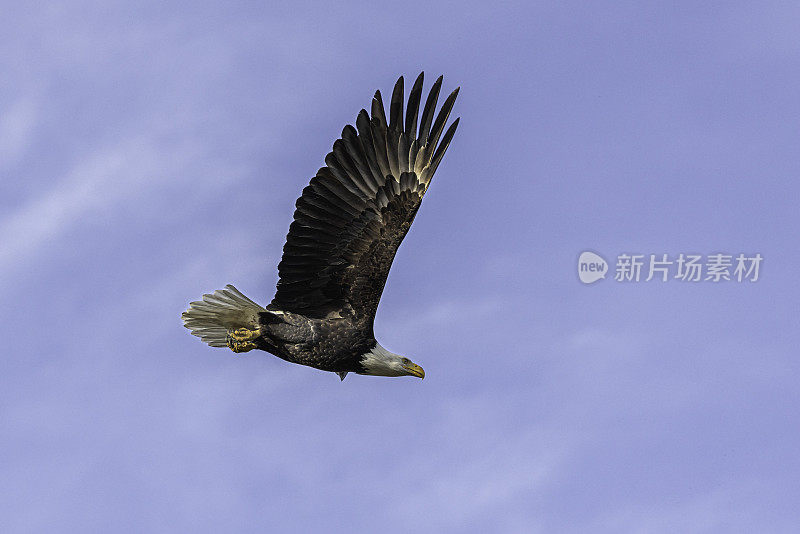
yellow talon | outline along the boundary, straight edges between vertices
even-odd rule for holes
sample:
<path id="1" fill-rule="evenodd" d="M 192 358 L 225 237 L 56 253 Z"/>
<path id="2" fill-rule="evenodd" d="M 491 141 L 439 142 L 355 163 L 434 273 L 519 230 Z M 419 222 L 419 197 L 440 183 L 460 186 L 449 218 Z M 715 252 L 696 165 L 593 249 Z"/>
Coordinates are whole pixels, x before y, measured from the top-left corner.
<path id="1" fill-rule="evenodd" d="M 238 341 L 251 341 L 260 337 L 261 333 L 259 329 L 252 330 L 245 328 L 240 328 L 232 332 L 229 332 L 229 337 L 230 337 Z"/>
<path id="2" fill-rule="evenodd" d="M 227 345 L 234 353 L 243 353 L 257 348 L 257 344 L 253 342 L 261 336 L 260 329 L 252 330 L 245 328 L 240 328 L 236 330 L 229 332 L 227 338 Z"/>
<path id="3" fill-rule="evenodd" d="M 256 348 L 257 348 L 257 344 L 250 342 L 238 342 L 228 339 L 228 346 L 232 351 L 236 353 L 240 353 L 247 352 Z"/>

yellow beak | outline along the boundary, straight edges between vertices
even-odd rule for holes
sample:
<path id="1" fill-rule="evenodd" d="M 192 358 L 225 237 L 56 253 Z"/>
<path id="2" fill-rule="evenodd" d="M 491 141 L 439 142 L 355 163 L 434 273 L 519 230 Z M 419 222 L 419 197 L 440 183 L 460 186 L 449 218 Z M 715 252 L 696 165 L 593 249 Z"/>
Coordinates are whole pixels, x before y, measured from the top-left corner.
<path id="1" fill-rule="evenodd" d="M 424 379 L 425 373 L 422 367 L 414 363 L 410 363 L 404 366 L 404 367 L 408 372 L 411 375 Z"/>

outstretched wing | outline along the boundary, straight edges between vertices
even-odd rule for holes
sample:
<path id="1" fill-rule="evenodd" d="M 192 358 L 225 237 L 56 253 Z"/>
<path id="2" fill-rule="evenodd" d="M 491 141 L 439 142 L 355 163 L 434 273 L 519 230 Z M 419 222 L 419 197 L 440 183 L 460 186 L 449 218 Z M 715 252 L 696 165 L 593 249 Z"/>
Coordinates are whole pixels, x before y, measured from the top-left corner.
<path id="1" fill-rule="evenodd" d="M 403 115 L 403 77 L 399 78 L 393 90 L 388 125 L 380 92 L 376 92 L 372 102 L 371 115 L 362 109 L 356 120 L 356 128 L 348 124 L 325 159 L 326 165 L 317 172 L 298 200 L 279 267 L 279 280 L 272 304 L 280 309 L 304 314 L 313 317 L 324 317 L 332 312 L 353 313 L 373 320 L 396 251 L 408 231 L 430 182 L 456 130 L 458 119 L 442 134 L 459 89 L 449 95 L 434 121 L 433 117 L 442 81 L 442 76 L 434 84 L 425 103 L 417 130 L 423 78 L 420 73 L 410 93 L 405 119 Z"/>

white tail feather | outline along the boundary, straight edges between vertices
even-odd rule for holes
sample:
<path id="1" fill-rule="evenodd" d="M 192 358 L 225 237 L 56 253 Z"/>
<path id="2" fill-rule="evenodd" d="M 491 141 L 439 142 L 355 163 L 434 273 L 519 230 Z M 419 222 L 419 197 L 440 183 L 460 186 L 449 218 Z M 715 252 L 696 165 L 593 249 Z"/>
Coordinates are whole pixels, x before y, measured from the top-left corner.
<path id="1" fill-rule="evenodd" d="M 258 314 L 267 310 L 248 298 L 232 285 L 228 284 L 225 289 L 217 290 L 213 293 L 203 295 L 203 300 L 190 303 L 189 309 L 182 314 L 184 325 L 194 335 L 213 347 L 227 347 L 227 336 L 229 331 L 241 328 L 256 329 L 259 325 Z"/>

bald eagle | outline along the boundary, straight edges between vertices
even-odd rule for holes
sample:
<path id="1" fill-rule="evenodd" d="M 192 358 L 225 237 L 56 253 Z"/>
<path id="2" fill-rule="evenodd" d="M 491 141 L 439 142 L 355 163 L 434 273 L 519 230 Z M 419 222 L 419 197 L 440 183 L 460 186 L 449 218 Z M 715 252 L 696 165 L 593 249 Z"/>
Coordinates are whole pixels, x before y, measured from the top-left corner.
<path id="1" fill-rule="evenodd" d="M 411 87 L 404 119 L 404 84 L 401 76 L 395 84 L 390 103 L 388 124 L 380 91 L 375 92 L 370 113 L 362 109 L 356 118 L 356 127 L 347 124 L 321 168 L 299 197 L 278 268 L 279 279 L 275 296 L 266 309 L 248 298 L 231 285 L 204 296 L 201 301 L 192 302 L 182 316 L 186 328 L 212 347 L 226 347 L 238 354 L 259 348 L 284 360 L 339 374 L 342 381 L 349 372 L 367 375 L 425 377 L 424 369 L 407 358 L 391 352 L 378 343 L 372 331 L 377 308 L 393 260 L 416 215 L 433 176 L 456 131 L 459 119 L 444 129 L 460 88 L 456 88 L 445 100 L 434 121 L 434 114 L 442 82 L 441 76 L 434 82 L 419 116 L 423 81 L 422 72 Z"/>

